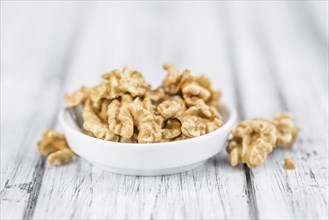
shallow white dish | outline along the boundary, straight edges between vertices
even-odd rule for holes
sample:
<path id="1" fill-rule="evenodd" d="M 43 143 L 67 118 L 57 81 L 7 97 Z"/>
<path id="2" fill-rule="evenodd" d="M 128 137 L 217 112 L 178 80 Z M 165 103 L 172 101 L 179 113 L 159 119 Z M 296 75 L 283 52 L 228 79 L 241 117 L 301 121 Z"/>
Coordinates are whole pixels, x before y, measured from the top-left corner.
<path id="1" fill-rule="evenodd" d="M 69 145 L 76 154 L 99 167 L 112 172 L 126 175 L 147 176 L 164 175 L 182 172 L 195 168 L 205 162 L 206 160 L 220 152 L 224 146 L 236 119 L 236 111 L 232 108 L 222 104 L 218 107 L 224 121 L 224 125 L 220 128 L 212 132 L 202 136 L 194 138 L 179 141 L 149 144 L 138 144 L 111 142 L 102 140 L 88 136 L 81 131 L 78 125 L 82 123 L 81 111 L 64 109 L 60 112 L 59 121 L 62 126 Z"/>

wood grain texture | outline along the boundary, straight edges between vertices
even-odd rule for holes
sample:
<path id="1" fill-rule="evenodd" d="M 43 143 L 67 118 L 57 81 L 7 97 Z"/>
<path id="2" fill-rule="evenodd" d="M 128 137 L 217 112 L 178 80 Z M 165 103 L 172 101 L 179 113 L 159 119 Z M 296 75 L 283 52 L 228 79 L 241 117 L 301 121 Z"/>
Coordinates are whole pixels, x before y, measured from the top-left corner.
<path id="1" fill-rule="evenodd" d="M 289 41 L 290 50 L 280 45 L 276 45 L 275 33 L 282 33 L 280 43 L 284 44 L 287 40 L 284 33 L 289 30 L 296 36 L 302 33 L 295 33 L 294 26 L 289 26 L 288 22 L 293 19 L 285 11 L 281 11 L 279 18 L 271 13 L 273 9 L 267 11 L 261 10 L 268 19 L 275 19 L 277 25 L 267 26 L 259 22 L 256 10 L 248 14 L 244 7 L 239 6 L 233 9 L 233 14 L 239 14 L 243 17 L 254 17 L 253 21 L 242 19 L 236 19 L 235 24 L 234 42 L 238 66 L 241 67 L 237 81 L 242 92 L 241 97 L 244 106 L 243 111 L 246 118 L 258 116 L 269 116 L 281 111 L 290 111 L 295 115 L 295 119 L 301 127 L 299 139 L 292 152 L 284 151 L 279 149 L 270 156 L 266 164 L 250 171 L 251 181 L 255 191 L 255 203 L 258 218 L 318 218 L 328 215 L 326 208 L 318 205 L 319 203 L 328 204 L 328 191 L 327 187 L 309 187 L 319 181 L 321 186 L 325 186 L 327 181 L 326 173 L 328 173 L 328 139 L 326 138 L 327 130 L 328 115 L 321 102 L 313 103 L 317 100 L 313 97 L 325 95 L 323 87 L 316 96 L 310 94 L 316 91 L 305 86 L 307 83 L 308 73 L 304 73 L 301 79 L 300 74 L 303 70 L 299 64 L 303 58 L 299 56 L 294 58 L 300 45 L 296 45 L 297 41 Z M 297 170 L 292 173 L 281 168 L 285 157 L 292 157 L 297 163 Z M 314 117 L 303 118 L 300 107 L 305 102 L 315 105 L 304 111 L 304 115 L 310 114 Z M 305 140 L 310 138 L 318 141 L 316 149 L 310 147 L 310 142 L 306 145 L 302 144 Z M 316 119 L 320 131 L 315 130 L 312 125 Z M 309 46 L 304 39 L 303 50 L 310 50 Z M 312 162 L 305 160 L 305 153 L 311 157 Z M 312 207 L 311 210 L 317 210 L 317 214 L 311 212 L 304 207 Z M 308 165 L 316 160 L 319 167 Z M 314 65 L 310 71 L 319 71 L 318 67 Z M 312 173 L 317 173 L 318 179 L 311 178 Z M 302 97 L 299 103 L 295 103 L 298 96 Z M 253 51 L 253 58 L 249 55 L 247 51 Z M 275 29 L 283 27 L 288 28 L 283 30 Z M 252 63 L 256 60 L 262 64 Z M 263 84 L 255 87 L 255 83 Z M 273 210 L 280 210 L 280 212 L 273 212 Z M 260 33 L 269 33 L 264 36 Z M 323 96 L 322 101 L 328 98 Z M 311 190 L 312 197 L 308 195 Z M 265 30 L 259 30 L 262 26 Z M 284 69 L 290 66 L 290 70 Z M 252 28 L 257 27 L 258 31 Z M 317 81 L 317 85 L 322 82 Z"/>
<path id="2" fill-rule="evenodd" d="M 55 125 L 62 84 L 65 77 L 66 55 L 73 32 L 69 31 L 76 21 L 74 17 L 76 4 L 70 4 L 65 7 L 63 5 L 42 3 L 26 3 L 18 4 L 5 2 L 3 7 L 7 8 L 4 18 L 4 29 L 1 33 L 5 43 L 2 49 L 1 75 L 3 81 L 1 85 L 2 94 L 1 142 L 1 218 L 28 218 L 32 217 L 44 172 L 45 160 L 38 155 L 35 145 L 44 127 L 51 127 Z M 62 15 L 61 20 L 58 24 L 57 15 L 60 11 Z M 12 14 L 12 9 L 22 17 L 17 19 L 16 14 Z M 26 22 L 31 25 L 31 30 L 27 29 Z M 67 19 L 71 22 L 63 22 Z"/>
<path id="3" fill-rule="evenodd" d="M 276 218 L 303 219 L 328 219 L 328 2 L 272 2 L 268 3 L 254 2 L 89 2 L 3 2 L 1 6 L 1 193 L 1 219 L 207 219 L 253 219 Z M 222 152 L 197 169 L 181 174 L 157 177 L 135 177 L 112 174 L 93 166 L 81 158 L 66 166 L 53 168 L 38 154 L 35 144 L 45 127 L 60 128 L 57 123 L 57 111 L 64 106 L 62 99 L 63 93 L 77 89 L 82 84 L 90 86 L 98 82 L 101 73 L 128 65 L 141 71 L 154 86 L 160 84 L 165 72 L 161 70 L 162 63 L 168 61 L 175 63 L 180 69 L 189 68 L 196 74 L 205 73 L 211 77 L 215 86 L 223 90 L 223 101 L 236 106 L 240 119 L 262 116 L 271 117 L 276 113 L 283 111 L 292 111 L 301 130 L 298 140 L 292 150 L 276 150 L 270 155 L 266 164 L 251 170 L 241 165 L 235 168 L 229 167 L 226 152 Z M 291 157 L 296 163 L 297 169 L 293 171 L 283 169 L 282 164 L 285 157 Z"/>

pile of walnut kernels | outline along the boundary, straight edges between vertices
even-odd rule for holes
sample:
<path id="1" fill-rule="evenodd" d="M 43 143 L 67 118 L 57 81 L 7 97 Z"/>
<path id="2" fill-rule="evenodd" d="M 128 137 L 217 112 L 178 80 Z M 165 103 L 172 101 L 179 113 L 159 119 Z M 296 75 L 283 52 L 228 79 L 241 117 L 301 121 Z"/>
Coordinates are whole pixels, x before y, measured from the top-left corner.
<path id="1" fill-rule="evenodd" d="M 170 64 L 164 64 L 164 69 L 168 72 L 162 84 L 154 90 L 145 82 L 141 73 L 137 71 L 132 71 L 128 68 L 113 71 L 102 75 L 102 82 L 91 89 L 83 86 L 79 91 L 64 96 L 67 107 L 72 108 L 83 105 L 83 115 L 84 122 L 81 129 L 86 134 L 103 140 L 127 143 L 149 143 L 166 142 L 186 139 L 200 136 L 213 131 L 221 127 L 223 123 L 222 118 L 217 109 L 222 92 L 213 89 L 210 80 L 204 76 L 193 76 L 189 70 L 181 72 Z M 268 155 L 276 145 L 285 147 L 291 146 L 297 135 L 298 129 L 292 122 L 290 114 L 282 114 L 271 120 L 259 119 L 241 122 L 232 132 L 233 137 L 229 142 L 227 149 L 230 161 L 234 167 L 240 161 L 252 167 L 262 164 Z M 38 144 L 39 150 L 43 156 L 49 155 L 48 160 L 51 165 L 59 165 L 69 162 L 74 158 L 74 154 L 67 144 L 64 136 L 48 128 L 44 133 L 43 139 Z"/>
<path id="2" fill-rule="evenodd" d="M 153 90 L 150 87 L 145 81 L 141 73 L 125 68 L 122 71 L 116 70 L 102 75 L 102 80 L 100 84 L 90 89 L 83 87 L 78 91 L 65 96 L 65 101 L 70 108 L 80 105 L 84 105 L 83 118 L 84 119 L 83 128 L 84 132 L 89 135 L 101 139 L 111 141 L 129 143 L 152 143 L 173 141 L 196 137 L 214 131 L 222 125 L 222 118 L 216 107 L 218 104 L 221 92 L 213 90 L 209 79 L 204 76 L 194 77 L 188 69 L 181 73 L 171 64 L 165 64 L 164 67 L 168 72 L 166 77 L 161 86 Z"/>

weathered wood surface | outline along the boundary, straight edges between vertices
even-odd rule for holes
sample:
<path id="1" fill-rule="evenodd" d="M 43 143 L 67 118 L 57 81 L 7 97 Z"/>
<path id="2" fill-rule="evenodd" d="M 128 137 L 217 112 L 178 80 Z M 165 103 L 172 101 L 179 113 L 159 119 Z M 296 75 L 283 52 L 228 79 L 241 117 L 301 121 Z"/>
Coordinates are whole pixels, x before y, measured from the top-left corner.
<path id="1" fill-rule="evenodd" d="M 171 218 L 210 219 L 319 218 L 328 219 L 328 2 L 312 2 L 156 2 L 1 2 L 1 210 L 1 219 L 104 219 L 131 218 L 138 219 Z M 176 175 L 157 177 L 131 177 L 112 174 L 96 168 L 79 158 L 67 166 L 53 168 L 37 153 L 36 143 L 45 127 L 60 128 L 57 122 L 57 111 L 64 106 L 62 97 L 65 92 L 74 90 L 82 84 L 91 85 L 97 82 L 101 73 L 127 65 L 140 70 L 156 86 L 164 75 L 160 64 L 170 60 L 182 69 L 187 67 L 197 73 L 205 73 L 210 76 L 217 87 L 224 91 L 223 101 L 236 105 L 241 119 L 259 116 L 270 117 L 274 114 L 283 111 L 291 111 L 301 128 L 300 137 L 292 150 L 275 150 L 265 165 L 251 170 L 241 165 L 236 168 L 230 167 L 224 151 L 195 170 Z M 293 157 L 298 169 L 292 171 L 283 170 L 282 163 L 286 156 Z"/>

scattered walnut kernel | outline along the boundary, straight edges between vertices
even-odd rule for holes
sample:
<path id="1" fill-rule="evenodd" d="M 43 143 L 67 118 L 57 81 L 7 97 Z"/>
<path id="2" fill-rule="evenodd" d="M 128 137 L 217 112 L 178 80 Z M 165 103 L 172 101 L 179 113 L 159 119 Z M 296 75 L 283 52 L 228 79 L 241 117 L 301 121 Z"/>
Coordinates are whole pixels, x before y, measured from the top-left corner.
<path id="1" fill-rule="evenodd" d="M 275 126 L 265 120 L 259 119 L 248 121 L 244 121 L 240 122 L 236 128 L 232 130 L 233 139 L 230 140 L 227 147 L 227 150 L 229 154 L 229 159 L 232 166 L 236 166 L 240 160 L 244 163 L 246 163 L 249 168 L 252 168 L 261 164 L 265 162 L 268 154 L 271 153 L 275 145 L 277 139 Z"/>
<path id="2" fill-rule="evenodd" d="M 294 170 L 295 168 L 295 164 L 293 160 L 289 158 L 285 158 L 284 163 L 284 167 L 285 169 Z"/>
<path id="3" fill-rule="evenodd" d="M 294 123 L 292 120 L 293 116 L 289 113 L 284 113 L 276 115 L 272 121 L 275 126 L 276 126 L 277 130 L 277 139 L 278 137 L 277 144 L 278 146 L 284 148 L 289 148 L 292 146 L 296 139 L 299 129 Z"/>
<path id="4" fill-rule="evenodd" d="M 60 134 L 49 128 L 46 128 L 43 134 L 43 139 L 38 142 L 38 148 L 41 154 L 41 155 L 46 156 L 52 153 L 61 149 L 67 148 L 68 146 L 65 139 L 64 135 Z"/>
<path id="5" fill-rule="evenodd" d="M 48 158 L 49 163 L 54 166 L 58 166 L 63 165 L 73 160 L 73 159 L 75 155 L 73 151 L 71 149 L 67 148 L 55 152 L 49 155 Z"/>
<path id="6" fill-rule="evenodd" d="M 227 147 L 228 157 L 232 166 L 236 166 L 240 161 L 247 164 L 250 169 L 265 162 L 268 154 L 270 154 L 275 146 L 279 146 L 283 148 L 291 147 L 296 139 L 299 129 L 293 122 L 291 114 L 287 113 L 284 113 L 279 115 L 275 116 L 273 120 L 266 120 L 261 118 L 240 122 L 232 132 L 232 137 L 229 141 Z"/>
<path id="7" fill-rule="evenodd" d="M 74 153 L 69 147 L 64 136 L 64 135 L 61 134 L 51 129 L 48 128 L 44 130 L 43 137 L 38 143 L 38 147 L 39 151 L 42 156 L 48 156 L 48 160 L 51 165 L 62 165 L 71 161 L 72 161 L 75 155 Z"/>

